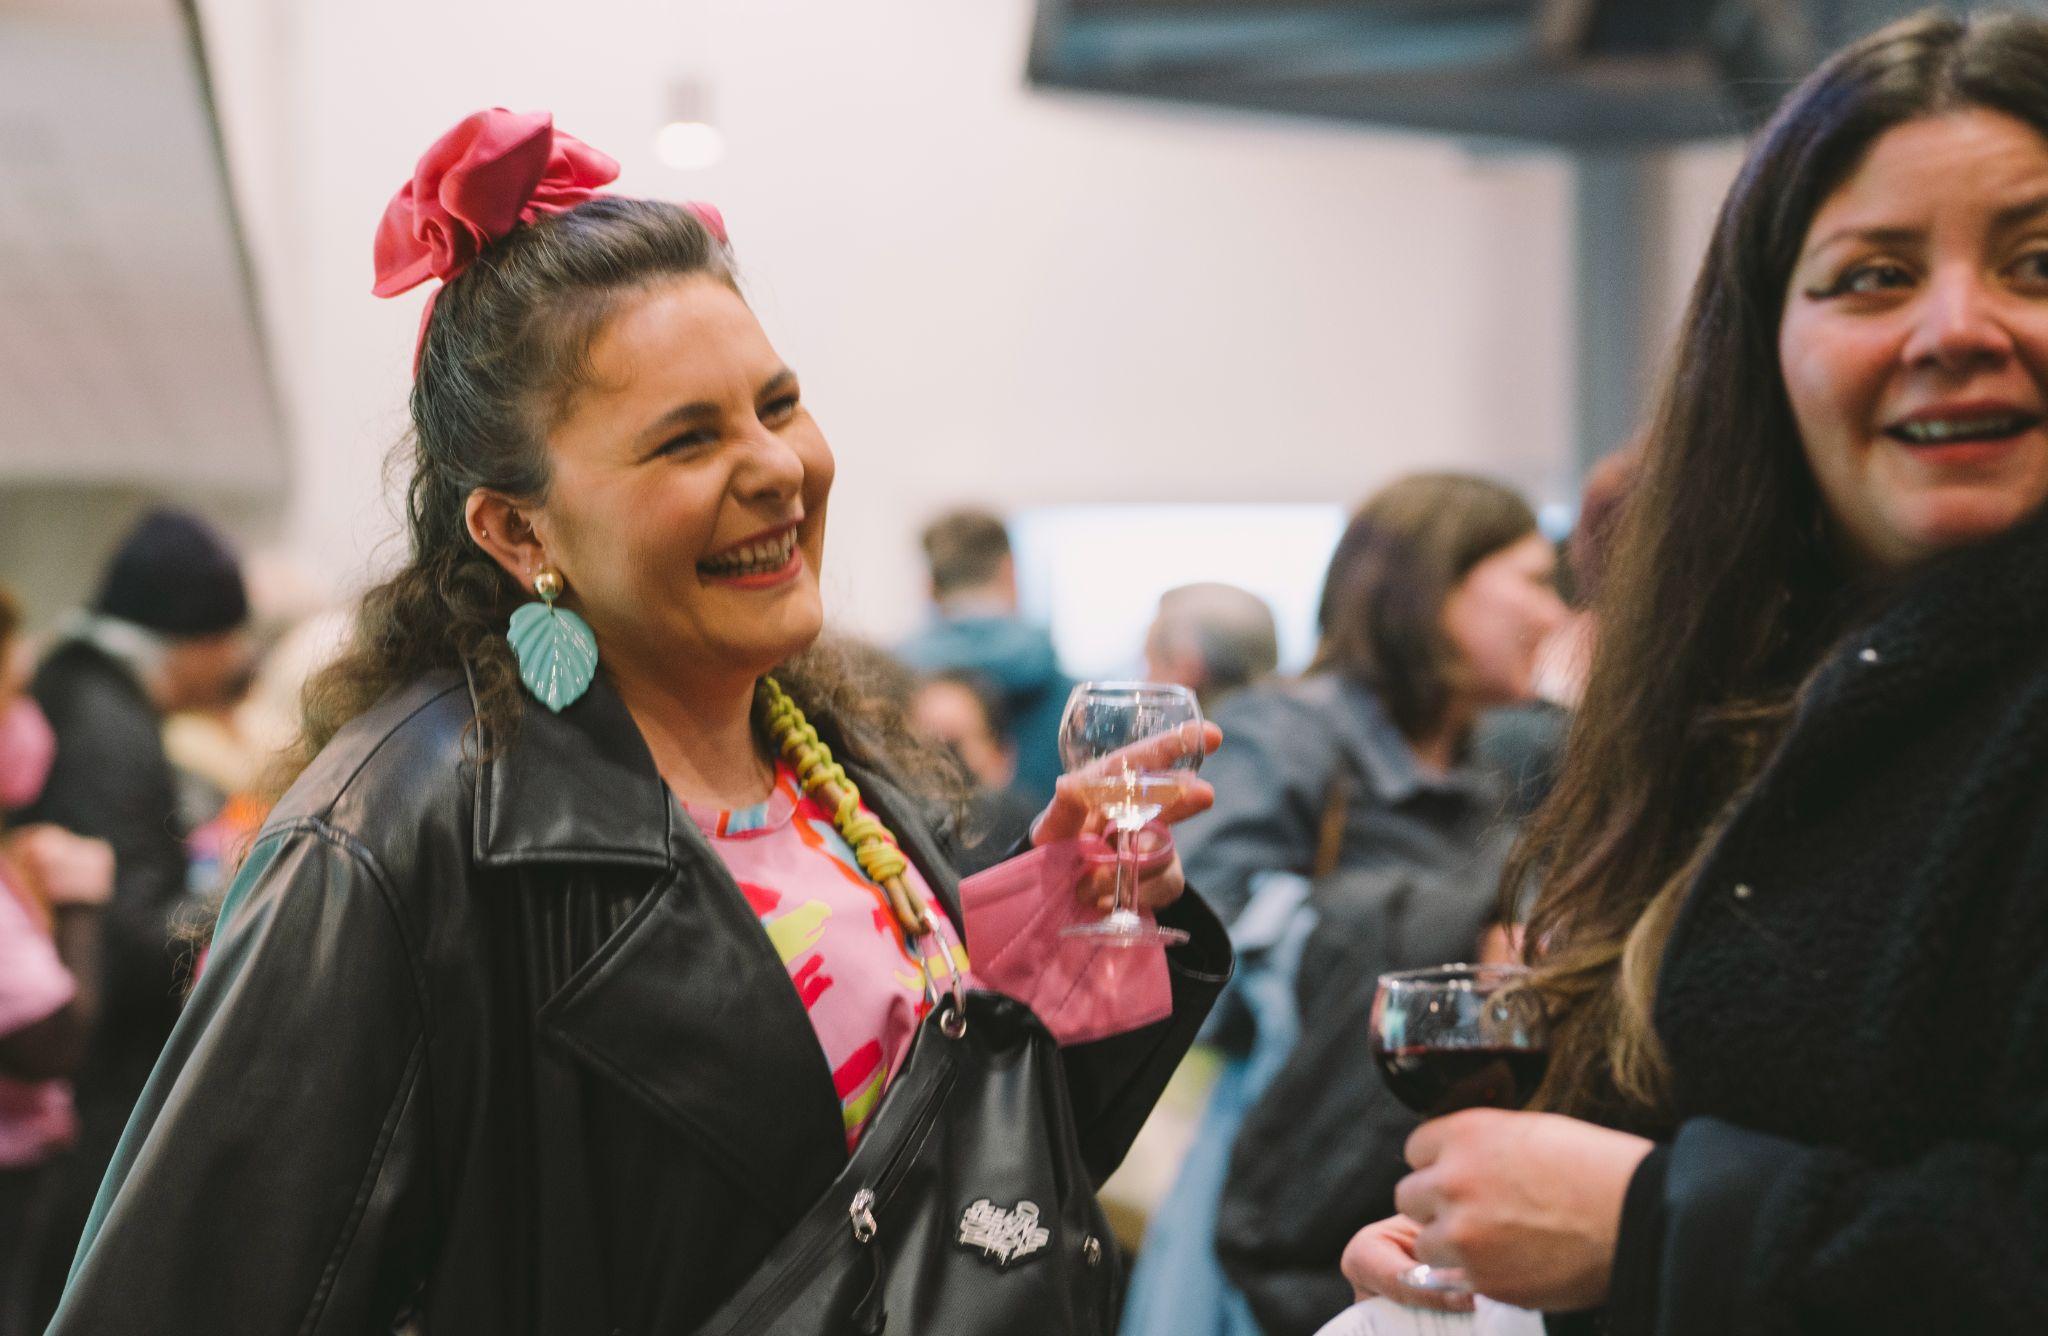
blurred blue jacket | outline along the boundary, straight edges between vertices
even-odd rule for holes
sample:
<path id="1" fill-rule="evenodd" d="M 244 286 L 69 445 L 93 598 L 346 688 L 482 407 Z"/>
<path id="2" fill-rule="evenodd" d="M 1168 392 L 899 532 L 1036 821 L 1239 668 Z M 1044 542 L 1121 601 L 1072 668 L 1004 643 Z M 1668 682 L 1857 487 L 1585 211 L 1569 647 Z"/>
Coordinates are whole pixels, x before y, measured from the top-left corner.
<path id="1" fill-rule="evenodd" d="M 1009 710 L 1017 758 L 1013 787 L 1040 807 L 1050 801 L 1061 767 L 1057 739 L 1059 723 L 1073 681 L 1061 669 L 1049 634 L 1043 628 L 1013 616 L 979 615 L 937 620 L 899 647 L 897 656 L 918 672 L 970 669 L 987 677 L 1000 691 Z"/>

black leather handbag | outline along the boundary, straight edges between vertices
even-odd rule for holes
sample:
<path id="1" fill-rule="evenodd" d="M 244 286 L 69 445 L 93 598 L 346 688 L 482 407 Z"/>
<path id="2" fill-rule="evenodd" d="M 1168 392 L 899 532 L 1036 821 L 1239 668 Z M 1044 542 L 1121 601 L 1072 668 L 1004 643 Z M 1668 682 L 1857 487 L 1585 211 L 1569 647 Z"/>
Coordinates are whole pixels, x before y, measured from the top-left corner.
<path id="1" fill-rule="evenodd" d="M 1000 994 L 969 990 L 962 1003 L 949 994 L 929 1013 L 845 1170 L 726 1305 L 699 1331 L 701 1336 L 1108 1336 L 1115 1327 L 1121 1263 L 1083 1162 L 1056 1041 L 1026 1006 Z"/>

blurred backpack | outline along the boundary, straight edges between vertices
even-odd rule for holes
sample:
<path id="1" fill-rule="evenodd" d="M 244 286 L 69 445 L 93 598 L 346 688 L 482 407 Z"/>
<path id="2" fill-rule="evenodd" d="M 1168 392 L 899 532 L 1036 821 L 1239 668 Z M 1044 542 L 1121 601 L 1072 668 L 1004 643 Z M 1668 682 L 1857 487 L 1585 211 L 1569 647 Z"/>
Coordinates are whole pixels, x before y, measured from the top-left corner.
<path id="1" fill-rule="evenodd" d="M 1315 884 L 1311 900 L 1316 917 L 1295 974 L 1299 1032 L 1291 1052 L 1247 1114 L 1236 1138 L 1217 1216 L 1215 1249 L 1227 1276 L 1246 1297 L 1266 1336 L 1307 1336 L 1352 1303 L 1352 1292 L 1337 1268 L 1344 1248 L 1358 1228 L 1393 1213 L 1392 1187 L 1406 1171 L 1401 1147 L 1420 1120 L 1387 1092 L 1371 1054 L 1370 1009 L 1379 973 L 1472 958 L 1484 928 L 1496 918 L 1498 863 L 1492 850 L 1482 852 L 1464 876 L 1393 867 L 1337 872 Z"/>

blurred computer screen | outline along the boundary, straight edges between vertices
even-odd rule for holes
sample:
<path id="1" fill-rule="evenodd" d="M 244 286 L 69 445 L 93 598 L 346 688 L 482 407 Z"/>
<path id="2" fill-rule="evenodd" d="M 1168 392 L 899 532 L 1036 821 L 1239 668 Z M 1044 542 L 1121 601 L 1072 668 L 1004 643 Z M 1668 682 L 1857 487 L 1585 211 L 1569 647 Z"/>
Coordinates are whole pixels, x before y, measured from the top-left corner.
<path id="1" fill-rule="evenodd" d="M 1049 627 L 1066 670 L 1080 677 L 1133 676 L 1142 668 L 1142 642 L 1161 594 L 1176 585 L 1223 580 L 1265 598 L 1277 621 L 1281 671 L 1297 671 L 1307 663 L 1316 642 L 1315 613 L 1327 562 L 1345 523 L 1345 510 L 1337 504 L 1120 504 L 1053 506 L 1020 510 L 1009 517 L 1023 612 Z"/>

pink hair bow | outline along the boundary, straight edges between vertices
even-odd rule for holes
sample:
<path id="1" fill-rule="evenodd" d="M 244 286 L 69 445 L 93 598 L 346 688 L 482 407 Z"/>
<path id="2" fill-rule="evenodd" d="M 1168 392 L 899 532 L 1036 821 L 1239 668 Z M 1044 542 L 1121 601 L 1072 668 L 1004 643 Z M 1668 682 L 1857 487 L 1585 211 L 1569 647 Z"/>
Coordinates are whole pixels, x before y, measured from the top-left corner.
<path id="1" fill-rule="evenodd" d="M 393 298 L 432 277 L 447 282 L 463 271 L 486 245 L 544 214 L 564 212 L 597 196 L 620 172 L 616 160 L 554 127 L 550 112 L 517 113 L 495 108 L 472 114 L 434 142 L 420 159 L 412 178 L 393 196 L 380 221 L 375 239 L 373 295 Z M 721 246 L 729 244 L 723 216 L 710 204 L 691 202 L 684 205 L 710 230 Z M 422 314 L 416 365 L 434 303 L 431 298 Z"/>
<path id="2" fill-rule="evenodd" d="M 374 295 L 391 298 L 433 277 L 447 282 L 467 267 L 486 244 L 547 213 L 563 212 L 594 197 L 620 173 L 617 161 L 569 135 L 555 130 L 549 112 L 517 114 L 498 107 L 470 115 L 436 141 L 421 158 L 410 181 L 399 189 L 384 212 L 376 234 Z"/>

